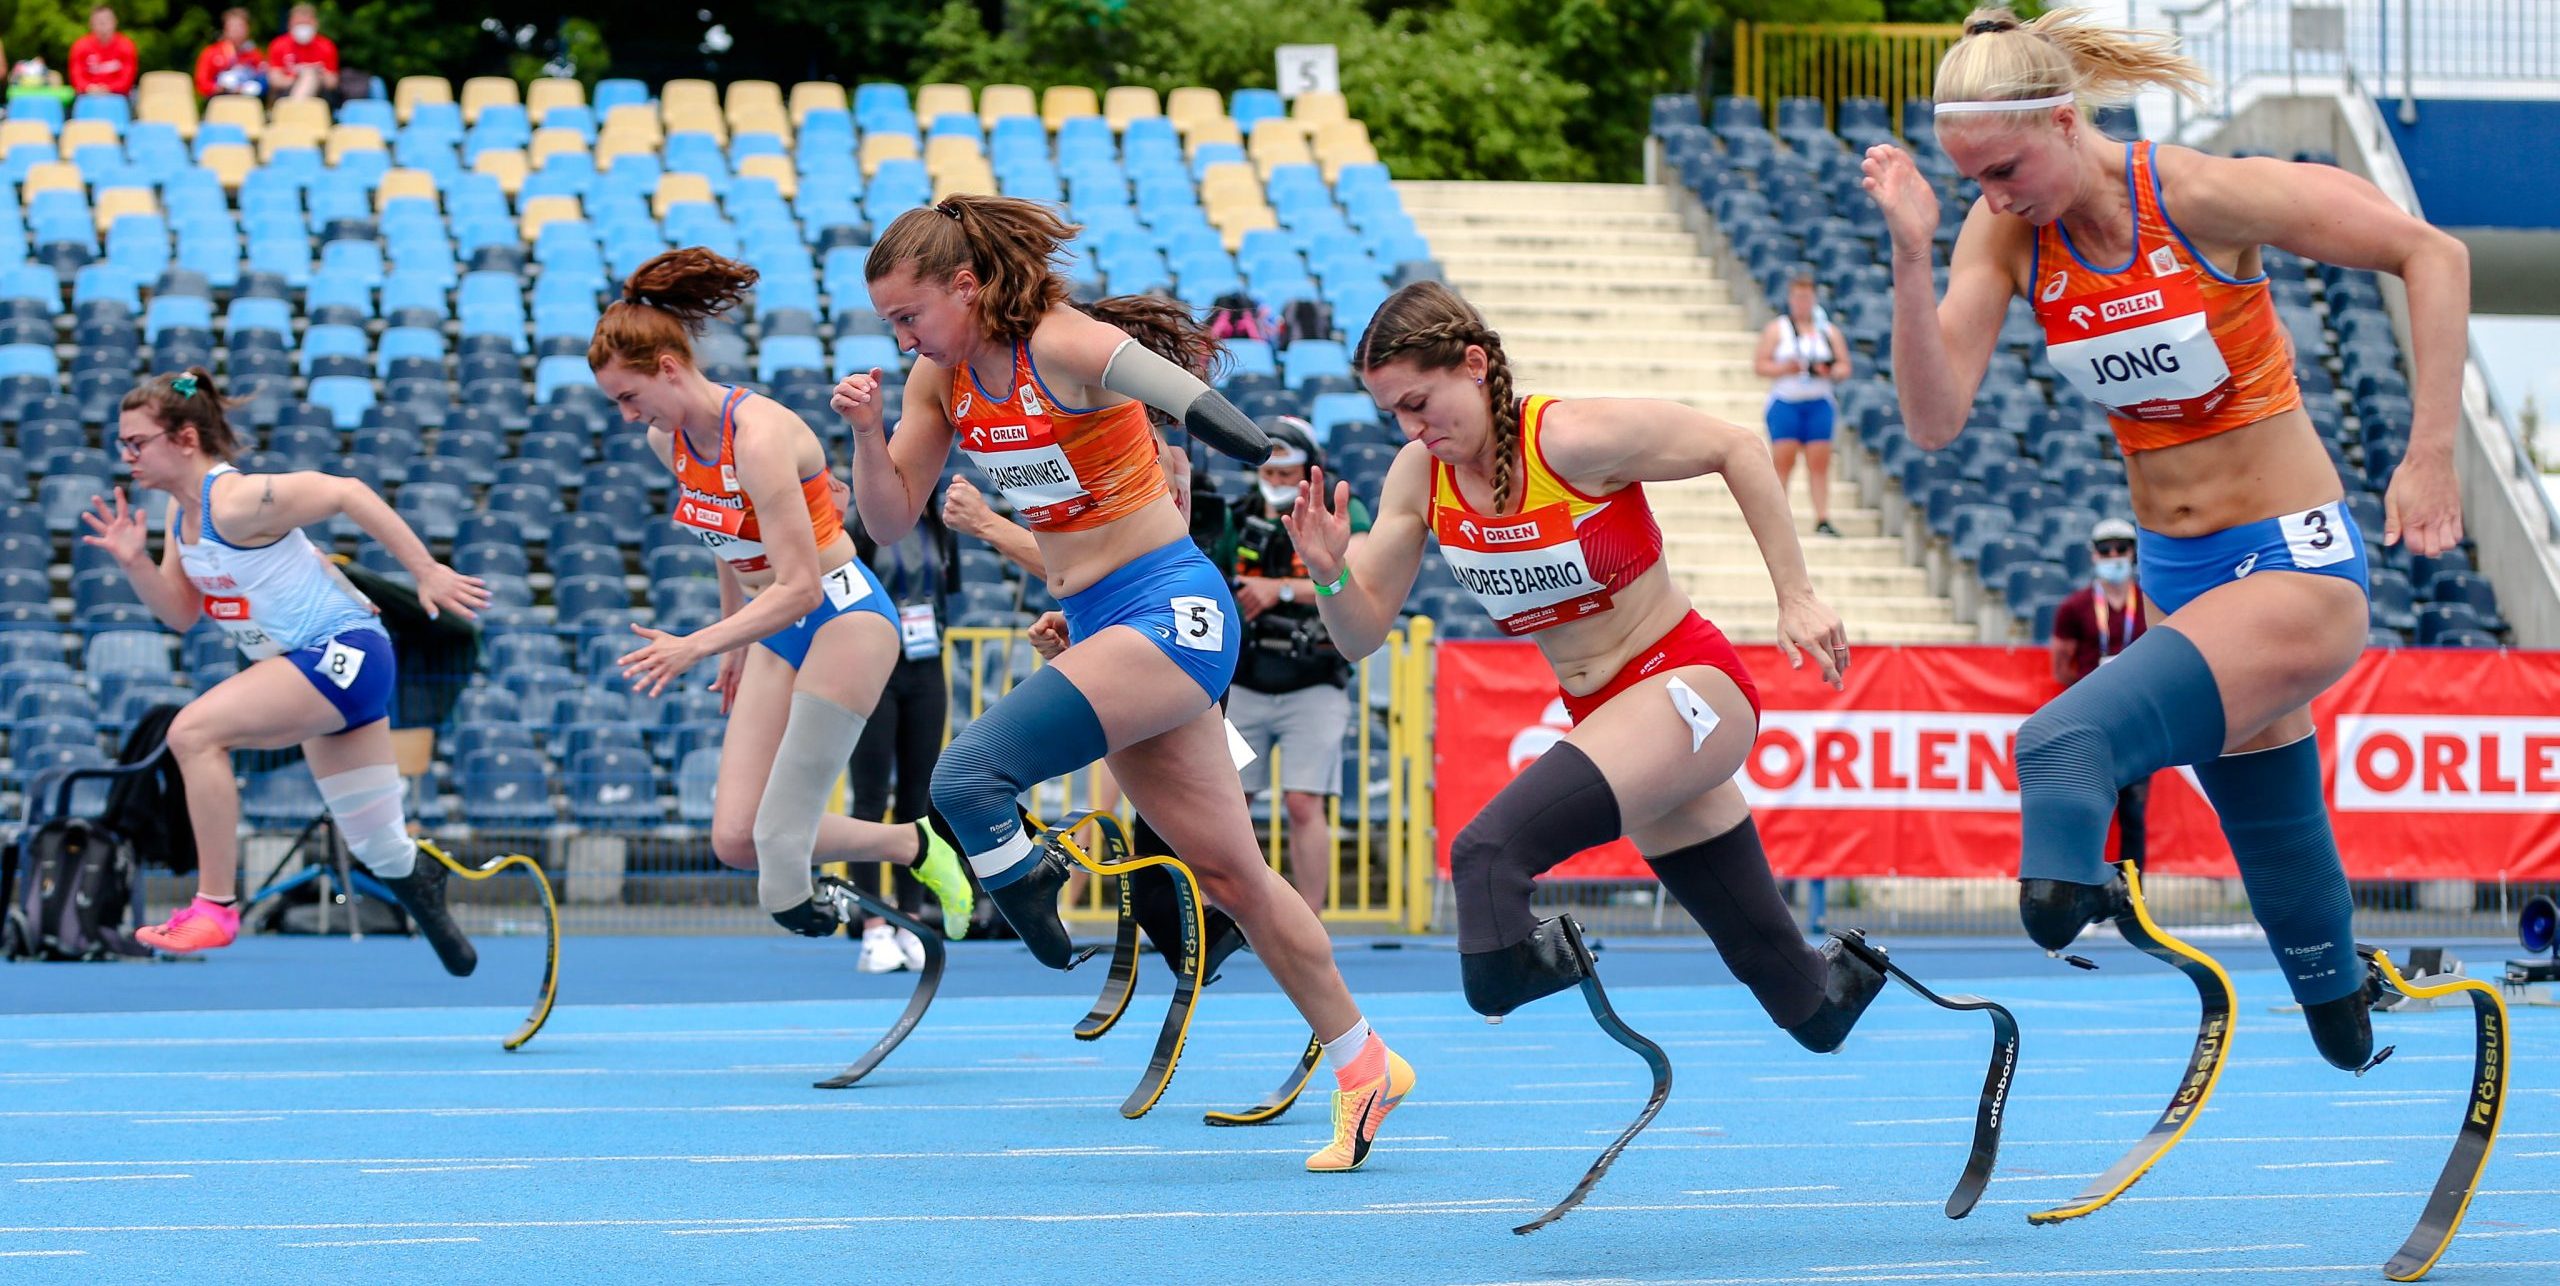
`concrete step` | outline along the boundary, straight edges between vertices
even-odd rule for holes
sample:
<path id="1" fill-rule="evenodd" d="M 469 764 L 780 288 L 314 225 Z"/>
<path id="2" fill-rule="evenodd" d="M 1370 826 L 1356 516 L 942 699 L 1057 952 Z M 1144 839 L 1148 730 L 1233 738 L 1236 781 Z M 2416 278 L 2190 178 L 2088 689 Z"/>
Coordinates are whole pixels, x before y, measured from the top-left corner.
<path id="1" fill-rule="evenodd" d="M 1490 317 L 1492 310 L 1513 305 L 1595 305 L 1614 308 L 1629 305 L 1723 305 L 1731 309 L 1721 323 L 1729 327 L 1739 326 L 1744 316 L 1741 306 L 1730 303 L 1727 288 L 1720 282 L 1691 279 L 1587 279 L 1539 273 L 1452 273 L 1447 274 L 1454 287 Z"/>
<path id="2" fill-rule="evenodd" d="M 1468 298 L 1495 328 L 1507 336 L 1514 330 L 1552 330 L 1740 333 L 1743 313 L 1739 305 L 1702 299 L 1671 303 L 1625 300 L 1561 301 L 1532 290 L 1517 292 L 1501 289 L 1467 293 Z"/>
<path id="3" fill-rule="evenodd" d="M 1562 251 L 1475 252 L 1444 251 L 1435 242 L 1434 253 L 1449 279 L 1466 281 L 1529 276 L 1607 283 L 1623 281 L 1673 281 L 1719 286 L 1711 261 L 1693 254 L 1683 255 L 1616 253 L 1579 248 Z"/>
<path id="4" fill-rule="evenodd" d="M 1629 327 L 1625 328 L 1497 326 L 1509 354 L 1526 359 L 1535 354 L 1539 360 L 1576 361 L 1586 358 L 1637 357 L 1691 358 L 1740 362 L 1746 371 L 1756 346 L 1753 336 L 1709 328 Z"/>
<path id="5" fill-rule="evenodd" d="M 1603 398 L 1646 396 L 1691 406 L 1712 416 L 1742 425 L 1759 426 L 1766 399 L 1765 393 L 1702 389 L 1683 386 L 1639 391 L 1620 385 L 1579 385 L 1556 382 L 1531 382 L 1523 380 L 1515 383 L 1523 392 L 1545 394 L 1562 398 Z"/>
<path id="6" fill-rule="evenodd" d="M 1694 237 L 1675 223 L 1659 227 L 1595 228 L 1572 222 L 1521 221 L 1504 224 L 1457 223 L 1437 224 L 1418 219 L 1416 223 L 1444 263 L 1452 256 L 1529 253 L 1547 254 L 1695 256 L 1698 248 Z"/>
<path id="7" fill-rule="evenodd" d="M 1847 570 L 1901 569 L 1910 567 L 1898 539 L 1846 536 L 1838 538 L 1820 537 L 1810 534 L 1809 519 L 1799 516 L 1799 545 L 1805 549 L 1808 566 Z M 1761 565 L 1757 545 L 1747 530 L 1710 532 L 1664 528 L 1666 556 L 1674 570 L 1738 564 Z"/>
<path id="8" fill-rule="evenodd" d="M 1964 632 L 1961 637 L 1977 637 L 1978 625 L 1954 622 L 1952 601 L 1934 596 L 1885 597 L 1877 596 L 1827 603 L 1841 615 L 1853 641 L 1883 637 L 1885 631 L 1908 626 L 1949 626 Z M 1730 597 L 1703 597 L 1692 593 L 1694 606 L 1728 632 L 1743 637 L 1775 638 L 1776 607 L 1773 594 L 1762 592 L 1754 595 Z"/>
<path id="9" fill-rule="evenodd" d="M 1808 569 L 1816 590 L 1839 611 L 1842 603 L 1878 598 L 1928 597 L 1925 571 L 1912 567 L 1840 567 L 1817 564 Z M 1774 598 L 1774 588 L 1766 570 L 1755 558 L 1751 562 L 1714 566 L 1682 566 L 1675 570 L 1675 579 L 1693 595 L 1727 599 L 1747 598 L 1755 594 Z"/>
<path id="10" fill-rule="evenodd" d="M 1426 211 L 1529 210 L 1575 213 L 1586 211 L 1638 211 L 1677 214 L 1672 189 L 1642 184 L 1501 182 L 1473 181 L 1404 181 L 1393 184 L 1405 209 L 1419 221 Z"/>
<path id="11" fill-rule="evenodd" d="M 1720 358 L 1696 355 L 1656 356 L 1628 353 L 1605 355 L 1578 355 L 1565 362 L 1551 361 L 1530 349 L 1510 347 L 1507 336 L 1505 346 L 1520 381 L 1545 385 L 1568 381 L 1597 381 L 1623 389 L 1621 396 L 1641 396 L 1639 390 L 1668 389 L 1691 393 L 1755 395 L 1765 400 L 1765 381 L 1752 372 L 1747 358 Z"/>

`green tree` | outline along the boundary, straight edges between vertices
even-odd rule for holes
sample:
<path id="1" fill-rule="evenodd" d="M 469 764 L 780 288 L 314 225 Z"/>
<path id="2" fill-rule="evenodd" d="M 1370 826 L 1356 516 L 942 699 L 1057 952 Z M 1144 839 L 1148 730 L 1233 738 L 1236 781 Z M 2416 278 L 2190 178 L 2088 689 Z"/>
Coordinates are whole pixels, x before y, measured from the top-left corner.
<path id="1" fill-rule="evenodd" d="M 1366 123 L 1379 156 L 1399 178 L 1574 180 L 1599 176 L 1594 156 L 1568 139 L 1568 130 L 1592 92 L 1559 76 L 1536 49 L 1509 41 L 1481 14 L 1456 10 L 1430 15 L 1400 12 L 1375 29 L 1343 44 L 1342 74 L 1349 110 Z"/>
<path id="2" fill-rule="evenodd" d="M 86 34 L 93 0 L 17 0 L 14 7 L 0 10 L 0 39 L 4 39 L 7 56 L 12 63 L 40 56 L 52 70 L 67 75 L 67 54 L 73 41 Z M 171 0 L 119 0 L 111 6 L 117 14 L 119 29 L 134 41 L 141 68 L 191 67 L 194 54 L 216 29 L 208 14 L 180 11 L 174 20 Z"/>

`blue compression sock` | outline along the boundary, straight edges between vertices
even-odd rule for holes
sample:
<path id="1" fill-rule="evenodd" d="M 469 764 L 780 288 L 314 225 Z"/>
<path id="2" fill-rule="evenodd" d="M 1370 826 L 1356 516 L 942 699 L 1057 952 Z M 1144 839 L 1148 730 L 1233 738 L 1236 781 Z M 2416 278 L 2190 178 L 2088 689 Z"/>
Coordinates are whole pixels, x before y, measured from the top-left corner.
<path id="1" fill-rule="evenodd" d="M 1055 667 L 1044 667 L 1030 676 L 955 736 L 935 765 L 930 786 L 934 809 L 945 818 L 981 882 L 991 890 L 1012 883 L 1033 865 L 1037 855 L 1024 834 L 1015 806 L 1016 797 L 1032 786 L 1102 759 L 1109 746 L 1099 718 L 1087 698 Z"/>
<path id="2" fill-rule="evenodd" d="M 2166 627 L 2148 630 L 2114 659 L 2043 707 L 2020 728 L 2015 753 L 2022 821 L 2021 879 L 2066 881 L 2094 885 L 2108 882 L 2104 860 L 2106 836 L 2122 787 L 2166 767 L 2209 761 L 2221 753 L 2225 727 L 2218 685 L 2194 643 Z"/>
<path id="3" fill-rule="evenodd" d="M 2196 773 L 2230 843 L 2255 913 L 2297 1001 L 2307 1005 L 2340 998 L 2364 985 L 2364 971 L 2355 952 L 2352 931 L 2352 900 L 2324 800 L 2316 735 L 2283 746 L 2255 752 L 2228 755 L 2196 766 Z"/>

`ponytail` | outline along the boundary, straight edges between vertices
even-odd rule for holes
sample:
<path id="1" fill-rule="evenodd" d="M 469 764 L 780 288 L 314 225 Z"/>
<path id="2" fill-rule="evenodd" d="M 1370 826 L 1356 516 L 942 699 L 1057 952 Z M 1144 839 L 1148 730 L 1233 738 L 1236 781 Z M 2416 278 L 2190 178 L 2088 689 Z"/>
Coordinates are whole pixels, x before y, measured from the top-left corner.
<path id="1" fill-rule="evenodd" d="M 631 368 L 654 369 L 662 355 L 671 353 L 689 365 L 693 360 L 690 339 L 701 334 L 706 322 L 736 306 L 759 279 L 758 270 L 698 246 L 664 252 L 643 264 L 625 283 L 622 298 L 606 309 L 597 326 L 588 354 L 591 369 L 600 370 L 614 361 Z"/>
<path id="2" fill-rule="evenodd" d="M 880 235 L 866 261 L 866 282 L 877 282 L 907 267 L 919 282 L 945 286 L 964 268 L 976 277 L 980 288 L 975 307 L 986 337 L 1014 343 L 1027 339 L 1042 317 L 1069 299 L 1070 289 L 1056 267 L 1080 227 L 1064 221 L 1042 204 L 1017 198 L 955 194 L 930 207 L 911 209 L 898 216 Z"/>
<path id="3" fill-rule="evenodd" d="M 236 459 L 241 449 L 238 437 L 226 419 L 228 410 L 246 403 L 247 398 L 226 398 L 209 370 L 199 365 L 178 373 L 155 376 L 132 388 L 121 400 L 121 411 L 144 411 L 165 432 L 173 436 L 186 427 L 195 429 L 198 449 L 207 456 L 226 462 Z"/>
<path id="4" fill-rule="evenodd" d="M 2202 68 L 2177 51 L 2175 38 L 2164 33 L 2099 26 L 2086 9 L 2059 8 L 2026 22 L 2004 7 L 1976 9 L 1964 22 L 1964 36 L 1941 57 L 1932 96 L 1940 104 L 1974 104 L 2042 100 L 2068 95 L 2104 102 L 2124 101 L 2146 90 L 2165 89 L 2197 101 L 2207 82 Z"/>

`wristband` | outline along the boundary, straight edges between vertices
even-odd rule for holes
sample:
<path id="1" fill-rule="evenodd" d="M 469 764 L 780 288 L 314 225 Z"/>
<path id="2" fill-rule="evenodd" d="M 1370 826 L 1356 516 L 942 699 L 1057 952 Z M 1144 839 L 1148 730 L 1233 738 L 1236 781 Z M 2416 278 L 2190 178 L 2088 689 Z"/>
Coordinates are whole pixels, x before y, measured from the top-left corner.
<path id="1" fill-rule="evenodd" d="M 1314 588 L 1319 595 L 1328 597 L 1335 596 L 1349 584 L 1349 570 L 1346 562 L 1332 583 L 1315 583 Z"/>

